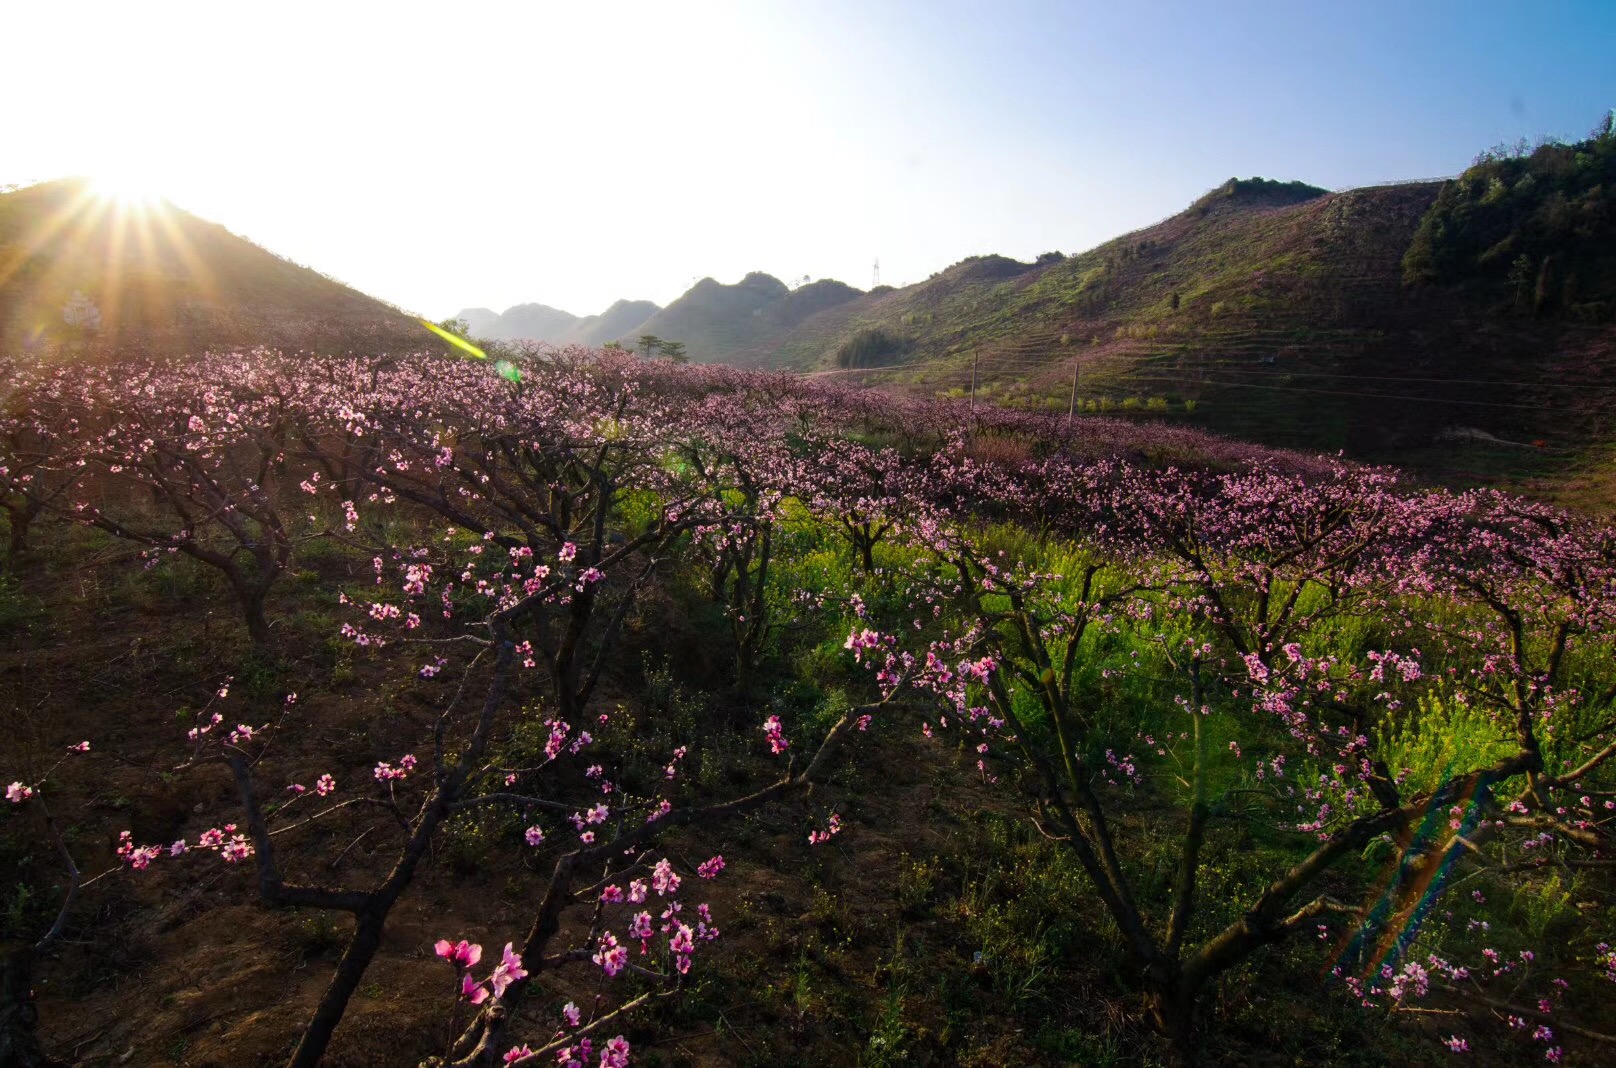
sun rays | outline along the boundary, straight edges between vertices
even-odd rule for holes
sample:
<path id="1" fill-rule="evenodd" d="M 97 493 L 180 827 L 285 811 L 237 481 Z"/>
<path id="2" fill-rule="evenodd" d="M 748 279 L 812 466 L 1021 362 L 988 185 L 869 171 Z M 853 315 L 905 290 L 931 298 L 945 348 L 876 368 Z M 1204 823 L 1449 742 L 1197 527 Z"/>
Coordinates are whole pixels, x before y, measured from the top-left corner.
<path id="1" fill-rule="evenodd" d="M 5 198 L 12 202 L 11 225 L 6 227 L 6 212 L 0 211 L 0 284 L 13 290 L 11 329 L 44 335 L 60 332 L 63 303 L 78 295 L 89 298 L 99 310 L 99 328 L 90 332 L 101 342 L 115 343 L 125 334 L 131 314 L 147 326 L 172 318 L 170 306 L 176 298 L 164 280 L 184 276 L 195 295 L 207 301 L 214 287 L 213 275 L 192 245 L 185 215 L 164 198 L 155 185 L 132 173 L 71 179 L 18 190 Z"/>

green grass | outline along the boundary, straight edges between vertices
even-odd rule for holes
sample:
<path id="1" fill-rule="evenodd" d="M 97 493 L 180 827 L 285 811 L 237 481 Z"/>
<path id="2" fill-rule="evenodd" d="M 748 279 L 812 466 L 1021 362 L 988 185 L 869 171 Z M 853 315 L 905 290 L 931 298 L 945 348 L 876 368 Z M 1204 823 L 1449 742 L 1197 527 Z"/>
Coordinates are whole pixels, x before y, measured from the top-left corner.
<path id="1" fill-rule="evenodd" d="M 1116 931 L 1071 851 L 1030 823 L 1026 778 L 995 756 L 999 787 L 983 788 L 969 747 L 908 744 L 925 709 L 885 713 L 848 765 L 790 815 L 762 811 L 737 824 L 721 846 L 754 883 L 722 921 L 742 948 L 700 974 L 692 993 L 645 1018 L 677 1035 L 711 1030 L 730 1060 L 766 1064 L 803 1041 L 832 1063 L 1158 1063 L 1163 1050 L 1140 1024 L 1139 986 Z M 865 577 L 838 531 L 790 505 L 779 523 L 772 590 L 782 622 L 750 687 L 735 687 L 722 652 L 732 636 L 688 559 L 661 574 L 659 615 L 634 619 L 607 688 L 611 720 L 596 732 L 600 750 L 625 789 L 654 790 L 671 748 L 690 745 L 687 769 L 697 797 L 722 797 L 781 772 L 757 750 L 761 716 L 780 714 L 798 748 L 868 693 L 868 675 L 841 648 L 856 620 L 839 599 L 858 591 L 875 626 L 908 625 L 909 599 L 890 577 Z M 100 535 L 68 534 L 35 580 L 0 584 L 0 620 L 9 600 L 29 603 L 27 626 L 48 629 L 156 612 L 160 665 L 123 657 L 90 666 L 96 677 L 74 680 L 73 700 L 113 701 L 139 685 L 167 695 L 163 715 L 204 700 L 221 674 L 234 674 L 237 696 L 264 708 L 295 688 L 310 702 L 370 701 L 364 718 L 339 725 L 316 719 L 322 763 L 361 770 L 419 704 L 413 683 L 376 685 L 377 662 L 325 637 L 334 623 L 329 586 L 369 559 L 330 540 L 303 543 L 295 571 L 322 581 L 289 581 L 277 590 L 288 650 L 260 653 L 204 628 L 195 607 L 219 594 L 206 570 L 180 560 L 146 571 L 128 560 L 89 571 L 81 586 L 51 585 L 73 571 L 76 551 L 105 551 Z M 1090 727 L 1082 752 L 1098 768 L 1107 748 L 1138 758 L 1141 783 L 1097 789 L 1113 818 L 1124 867 L 1147 921 L 1159 926 L 1171 905 L 1189 793 L 1186 714 L 1172 700 L 1186 689 L 1161 652 L 1201 633 L 1185 613 L 1165 612 L 1149 624 L 1094 628 L 1077 649 L 1073 693 Z M 1224 1064 L 1270 1056 L 1275 1019 L 1286 1058 L 1325 1063 L 1411 1063 L 1430 1060 L 1401 1022 L 1361 1013 L 1319 982 L 1334 944 L 1304 939 L 1259 953 L 1224 977 L 1208 997 L 1204 1023 Z M 1283 731 L 1216 687 L 1205 719 L 1209 794 L 1225 807 L 1209 832 L 1191 943 L 1240 917 L 1260 886 L 1312 849 L 1316 839 L 1282 827 L 1291 815 L 1230 751 L 1266 756 L 1287 746 Z M 1585 961 L 1597 932 L 1580 920 L 1596 885 L 1544 873 L 1513 884 L 1470 872 L 1420 932 L 1420 951 L 1449 952 L 1474 944 L 1478 922 L 1502 951 L 1556 944 L 1554 967 Z M 1485 764 L 1508 743 L 1495 721 L 1446 697 L 1377 721 L 1372 728 L 1410 790 L 1431 788 L 1455 767 Z M 522 830 L 530 818 L 565 834 L 557 816 L 478 808 L 456 815 L 432 855 L 447 884 L 522 907 Z M 983 525 L 972 533 L 994 552 L 1063 577 L 1042 587 L 1071 589 L 1091 552 L 1025 528 Z M 30 881 L 0 889 L 0 912 L 9 930 L 36 922 L 53 883 L 3 823 L 0 858 Z M 188 810 L 167 804 L 170 782 L 142 774 L 97 799 L 96 818 L 142 828 Z M 530 767 L 543 759 L 544 701 L 534 697 L 495 742 L 493 764 Z M 1328 887 L 1342 901 L 1366 901 L 1379 891 L 1396 851 L 1381 844 L 1341 863 Z M 1353 617 L 1318 631 L 1311 653 L 1353 658 L 1389 640 L 1376 620 Z M 300 962 L 330 957 L 336 933 L 301 916 L 290 919 L 279 952 Z M 804 854 L 801 829 L 836 807 L 855 829 L 843 839 Z M 882 542 L 876 560 L 888 573 L 924 567 L 920 552 Z M 882 802 L 894 778 L 918 780 L 901 822 Z M 827 610 L 798 615 L 789 598 L 798 589 L 827 594 Z M 1043 729 L 1043 709 L 1018 687 L 1017 708 L 1032 731 Z M 656 512 L 652 501 L 632 499 L 617 520 L 630 527 Z M 1573 662 L 1577 683 L 1592 688 L 1608 664 Z M 860 844 L 861 827 L 898 843 L 886 854 Z M 1298 758 L 1286 782 L 1306 781 L 1310 767 Z M 720 650 L 705 664 L 686 654 L 704 646 Z M 935 627 L 962 625 L 951 607 Z M 1458 630 L 1463 618 L 1429 613 Z M 167 767 L 143 755 L 136 767 Z"/>

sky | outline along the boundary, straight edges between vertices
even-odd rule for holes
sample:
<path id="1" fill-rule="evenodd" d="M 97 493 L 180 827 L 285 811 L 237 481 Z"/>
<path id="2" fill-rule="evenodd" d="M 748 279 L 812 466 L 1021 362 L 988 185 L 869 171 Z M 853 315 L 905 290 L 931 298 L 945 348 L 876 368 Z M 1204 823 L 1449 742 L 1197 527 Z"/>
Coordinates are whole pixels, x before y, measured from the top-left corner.
<path id="1" fill-rule="evenodd" d="M 1231 176 L 1301 180 L 1333 189 L 1458 173 L 1486 147 L 1542 135 L 1581 138 L 1616 101 L 1616 1 L 1436 2 L 984 2 L 849 0 L 712 2 L 324 3 L 86 3 L 18 5 L 5 13 L 6 53 L 0 68 L 0 185 L 79 175 L 155 192 L 278 253 L 415 313 L 442 319 L 465 307 L 537 302 L 588 315 L 623 297 L 667 304 L 704 275 L 729 283 L 756 269 L 789 281 L 833 277 L 857 286 L 911 284 L 971 254 L 1073 253 L 1167 217 Z"/>

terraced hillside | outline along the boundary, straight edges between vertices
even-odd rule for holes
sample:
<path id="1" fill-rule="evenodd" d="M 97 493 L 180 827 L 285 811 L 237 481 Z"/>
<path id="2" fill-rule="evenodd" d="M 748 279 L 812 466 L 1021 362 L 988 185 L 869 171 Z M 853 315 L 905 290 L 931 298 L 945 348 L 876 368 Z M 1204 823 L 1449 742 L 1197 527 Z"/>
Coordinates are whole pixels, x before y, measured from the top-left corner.
<path id="1" fill-rule="evenodd" d="M 1187 420 L 1252 440 L 1414 462 L 1435 458 L 1447 475 L 1484 477 L 1501 467 L 1520 477 L 1562 473 L 1610 435 L 1616 394 L 1603 377 L 1616 362 L 1616 328 L 1596 315 L 1541 314 L 1508 299 L 1499 286 L 1468 280 L 1405 280 L 1404 257 L 1445 184 L 1436 181 L 1335 192 L 1260 180 L 1227 182 L 1179 215 L 1079 255 L 1027 264 L 992 256 L 968 259 L 914 287 L 862 297 L 807 318 L 796 330 L 730 355 L 733 362 L 821 373 L 927 391 L 969 390 L 974 361 L 979 398 L 1065 411 L 1075 400 L 1078 410 L 1129 412 Z M 874 330 L 891 338 L 898 356 L 872 368 L 850 358 L 852 340 Z"/>

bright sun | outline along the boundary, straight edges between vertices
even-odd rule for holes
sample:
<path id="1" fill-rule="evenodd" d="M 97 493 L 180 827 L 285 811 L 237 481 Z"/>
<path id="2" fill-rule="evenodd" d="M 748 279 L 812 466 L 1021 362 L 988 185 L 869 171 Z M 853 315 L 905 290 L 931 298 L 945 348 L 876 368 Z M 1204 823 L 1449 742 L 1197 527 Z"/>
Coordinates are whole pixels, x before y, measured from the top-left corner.
<path id="1" fill-rule="evenodd" d="M 159 204 L 163 199 L 161 192 L 149 176 L 131 172 L 124 173 L 104 172 L 94 176 L 89 186 L 97 198 L 130 208 L 148 208 Z"/>

